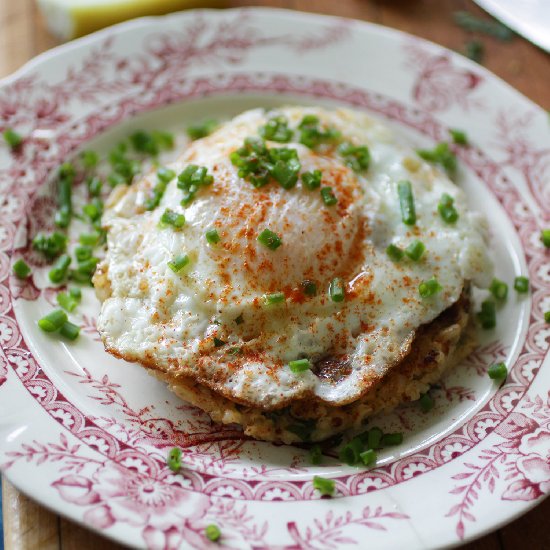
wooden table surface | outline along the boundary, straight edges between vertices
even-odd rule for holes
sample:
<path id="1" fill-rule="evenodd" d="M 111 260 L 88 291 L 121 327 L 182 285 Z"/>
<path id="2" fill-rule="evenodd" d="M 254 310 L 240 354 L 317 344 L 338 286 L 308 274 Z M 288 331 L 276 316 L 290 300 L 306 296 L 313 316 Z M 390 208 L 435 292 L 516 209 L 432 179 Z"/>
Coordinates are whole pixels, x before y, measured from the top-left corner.
<path id="1" fill-rule="evenodd" d="M 458 51 L 463 51 L 466 42 L 471 39 L 468 33 L 455 25 L 452 20 L 452 12 L 465 9 L 480 16 L 484 13 L 470 0 L 257 0 L 250 2 L 235 0 L 227 0 L 229 6 L 264 5 L 337 15 L 372 21 L 403 30 L 428 39 Z M 4 479 L 2 483 L 5 550 L 64 550 L 113 549 L 121 547 L 47 510 L 20 493 Z M 485 47 L 484 65 L 544 108 L 550 111 L 550 56 L 520 37 L 504 43 L 490 37 L 481 37 Z M 37 54 L 56 45 L 56 41 L 47 33 L 33 0 L 0 0 L 0 78 L 7 75 Z M 464 546 L 468 550 L 513 550 L 521 548 L 532 550 L 550 549 L 550 498 L 543 504 L 506 527 Z"/>

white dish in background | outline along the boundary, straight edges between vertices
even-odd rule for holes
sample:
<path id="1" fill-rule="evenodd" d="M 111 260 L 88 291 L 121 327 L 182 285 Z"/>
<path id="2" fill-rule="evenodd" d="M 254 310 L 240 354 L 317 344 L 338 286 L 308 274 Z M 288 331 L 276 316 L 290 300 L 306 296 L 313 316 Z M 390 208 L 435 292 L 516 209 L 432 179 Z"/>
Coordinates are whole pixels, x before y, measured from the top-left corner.
<path id="1" fill-rule="evenodd" d="M 28 138 L 17 156 L 0 147 L 0 360 L 0 463 L 6 476 L 20 489 L 57 512 L 131 546 L 204 548 L 204 525 L 219 524 L 225 545 L 241 548 L 301 548 L 321 549 L 362 547 L 366 539 L 372 548 L 422 548 L 454 545 L 495 529 L 536 505 L 550 489 L 547 462 L 550 441 L 549 374 L 550 328 L 542 318 L 549 308 L 550 256 L 539 241 L 540 229 L 550 221 L 550 151 L 545 147 L 550 135 L 546 113 L 483 68 L 434 44 L 377 25 L 290 11 L 252 8 L 243 10 L 195 11 L 125 23 L 45 53 L 0 84 L 0 126 L 13 127 Z M 90 288 L 74 318 L 84 327 L 79 341 L 68 346 L 39 332 L 35 321 L 51 308 L 53 293 L 38 276 L 22 286 L 11 274 L 10 256 L 26 252 L 28 231 L 51 224 L 51 204 L 46 197 L 50 172 L 81 148 L 107 149 L 134 128 L 165 128 L 174 130 L 207 117 L 228 117 L 247 108 L 288 103 L 352 106 L 380 117 L 422 147 L 448 138 L 448 128 L 466 129 L 473 146 L 457 150 L 460 166 L 457 183 L 467 191 L 472 208 L 483 211 L 490 221 L 498 277 L 510 283 L 518 273 L 531 277 L 531 293 L 520 300 L 512 289 L 495 331 L 480 333 L 480 348 L 444 379 L 436 393 L 437 407 L 423 415 L 414 404 L 375 422 L 388 430 L 405 432 L 403 445 L 381 452 L 376 469 L 350 468 L 329 457 L 321 466 L 310 467 L 306 450 L 242 440 L 238 431 L 211 425 L 207 417 L 181 402 L 139 368 L 106 355 L 94 329 L 99 306 Z M 310 484 L 314 474 L 337 479 L 338 496 L 321 500 Z M 165 466 L 166 453 L 176 444 L 184 448 L 184 469 L 176 476 Z M 488 365 L 505 360 L 511 372 L 500 389 L 485 375 Z"/>
<path id="2" fill-rule="evenodd" d="M 550 53 L 550 2 L 547 0 L 475 0 L 475 2 L 498 19 L 527 39 Z"/>

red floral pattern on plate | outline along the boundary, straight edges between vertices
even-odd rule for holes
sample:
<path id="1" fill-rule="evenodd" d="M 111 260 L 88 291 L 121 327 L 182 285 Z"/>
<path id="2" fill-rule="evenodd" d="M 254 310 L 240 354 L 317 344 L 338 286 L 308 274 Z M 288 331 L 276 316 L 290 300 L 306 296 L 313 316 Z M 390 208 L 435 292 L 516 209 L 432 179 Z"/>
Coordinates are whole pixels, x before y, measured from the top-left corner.
<path id="1" fill-rule="evenodd" d="M 248 91 L 328 99 L 369 110 L 438 141 L 447 138 L 447 128 L 429 115 L 388 97 L 356 87 L 305 76 L 234 71 L 233 67 L 246 63 L 248 56 L 275 45 L 302 56 L 348 39 L 355 26 L 337 21 L 301 35 L 265 33 L 245 11 L 217 16 L 218 27 L 211 27 L 202 13 L 190 20 L 185 32 L 154 32 L 144 50 L 128 55 L 117 46 L 114 36 L 96 40 L 90 54 L 77 61 L 60 83 L 42 82 L 37 75 L 23 76 L 0 89 L 0 127 L 15 126 L 27 136 L 20 152 L 0 172 L 0 189 L 6 196 L 0 207 L 0 290 L 7 298 L 1 301 L 0 332 L 5 359 L 0 355 L 0 384 L 22 383 L 43 409 L 81 443 L 71 444 L 61 430 L 60 443 L 23 443 L 19 449 L 8 451 L 4 468 L 12 469 L 25 460 L 41 467 L 56 462 L 62 475 L 50 482 L 61 499 L 82 509 L 83 520 L 106 531 L 122 524 L 137 527 L 143 542 L 152 547 L 175 548 L 183 544 L 204 548 L 203 522 L 211 519 L 227 529 L 228 543 L 238 547 L 268 548 L 269 527 L 255 519 L 255 512 L 235 500 L 269 501 L 319 500 L 309 481 L 294 477 L 307 471 L 295 460 L 281 468 L 249 467 L 235 477 L 234 459 L 239 457 L 244 444 L 240 432 L 222 431 L 198 417 L 193 438 L 167 418 L 153 416 L 148 409 L 134 410 L 107 376 L 96 379 L 88 372 L 80 372 L 80 381 L 94 390 L 92 397 L 108 410 L 122 412 L 123 423 L 113 416 L 95 417 L 86 415 L 63 395 L 31 354 L 18 329 L 12 299 L 36 300 L 43 291 L 31 279 L 26 286 L 8 278 L 11 252 L 23 253 L 33 229 L 25 221 L 31 208 L 29 198 L 45 181 L 50 170 L 73 150 L 107 128 L 139 112 L 189 98 Z M 450 434 L 412 454 L 371 470 L 337 476 L 338 495 L 351 496 L 398 486 L 446 466 L 482 447 L 474 469 L 461 473 L 474 481 L 456 493 L 468 495 L 450 515 L 458 518 L 457 536 L 465 537 L 464 522 L 474 517 L 472 509 L 485 482 L 489 493 L 503 460 L 495 457 L 505 453 L 516 470 L 502 494 L 503 500 L 534 499 L 548 491 L 547 470 L 543 466 L 548 424 L 537 406 L 514 413 L 517 406 L 530 402 L 527 394 L 547 353 L 549 336 L 542 322 L 543 292 L 550 281 L 548 261 L 535 237 L 540 229 L 529 204 L 508 178 L 504 163 L 491 161 L 475 147 L 457 150 L 460 160 L 482 180 L 500 202 L 518 233 L 528 258 L 533 297 L 530 326 L 519 357 L 504 387 Z M 435 55 L 416 42 L 406 47 L 414 62 L 411 95 L 418 106 L 433 112 L 479 108 L 484 78 L 473 69 L 456 63 L 449 53 Z M 366 506 L 357 514 L 319 514 L 285 525 L 291 548 L 331 548 L 343 544 L 361 544 L 353 534 L 359 525 L 379 532 L 387 520 L 406 519 L 407 514 Z M 179 476 L 171 476 L 163 462 L 163 448 L 176 444 L 183 446 L 191 466 Z M 491 358 L 506 356 L 507 347 L 498 341 L 470 358 L 470 363 L 479 375 Z M 472 396 L 466 386 L 441 384 L 440 393 L 450 400 L 468 402 Z M 507 437 L 506 427 L 520 419 L 530 429 L 520 439 Z M 540 176 L 540 165 L 536 159 L 521 169 L 528 181 Z M 186 74 L 198 66 L 211 72 L 191 77 Z M 94 319 L 86 319 L 86 332 L 95 337 Z M 75 118 L 74 105 L 85 106 L 85 116 Z M 505 439 L 510 441 L 515 452 L 506 452 Z M 494 443 L 480 445 L 485 439 L 499 437 Z"/>

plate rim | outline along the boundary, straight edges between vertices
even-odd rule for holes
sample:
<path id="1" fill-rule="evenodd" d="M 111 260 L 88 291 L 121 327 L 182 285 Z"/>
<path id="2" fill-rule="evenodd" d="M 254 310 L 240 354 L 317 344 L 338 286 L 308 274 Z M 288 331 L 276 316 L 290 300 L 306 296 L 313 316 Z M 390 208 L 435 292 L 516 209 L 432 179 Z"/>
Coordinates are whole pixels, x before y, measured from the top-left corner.
<path id="1" fill-rule="evenodd" d="M 282 12 L 287 15 L 318 19 L 323 19 L 327 21 L 341 20 L 350 22 L 354 24 L 374 28 L 393 37 L 397 35 L 404 37 L 411 37 L 440 51 L 444 51 L 453 56 L 460 55 L 455 52 L 428 40 L 402 31 L 371 22 L 335 16 L 277 8 L 261 7 L 252 7 L 248 8 L 235 8 L 223 10 L 209 9 L 191 10 L 163 16 L 145 17 L 124 22 L 68 43 L 60 45 L 40 54 L 26 63 L 12 74 L 0 80 L 0 91 L 6 86 L 31 72 L 43 63 L 47 63 L 61 53 L 77 49 L 96 42 L 102 38 L 118 34 L 127 30 L 141 26 L 145 27 L 152 24 L 172 18 L 176 18 L 182 13 L 202 13 L 206 14 L 224 12 L 246 12 L 259 13 L 263 16 L 269 12 Z M 535 506 L 541 503 L 548 495 L 545 498 L 531 501 L 522 508 L 515 517 L 509 516 L 499 525 L 489 527 L 484 531 L 477 531 L 473 536 L 467 536 L 461 541 L 457 541 L 456 545 L 472 540 L 496 529 L 529 511 Z M 478 72 L 483 72 L 490 76 L 491 81 L 497 80 L 499 85 L 504 85 L 524 101 L 528 101 L 531 106 L 544 112 L 544 110 L 529 98 L 520 93 L 504 80 L 486 69 L 468 60 L 463 61 L 469 63 Z M 91 527 L 80 521 L 71 517 L 70 519 L 90 529 Z M 31 497 L 47 507 L 50 507 L 38 497 Z M 11 481 L 11 471 L 2 473 Z M 97 531 L 104 536 L 110 537 L 108 533 Z M 54 510 L 58 514 L 65 515 L 64 513 Z M 122 540 L 115 537 L 111 537 L 116 540 Z"/>

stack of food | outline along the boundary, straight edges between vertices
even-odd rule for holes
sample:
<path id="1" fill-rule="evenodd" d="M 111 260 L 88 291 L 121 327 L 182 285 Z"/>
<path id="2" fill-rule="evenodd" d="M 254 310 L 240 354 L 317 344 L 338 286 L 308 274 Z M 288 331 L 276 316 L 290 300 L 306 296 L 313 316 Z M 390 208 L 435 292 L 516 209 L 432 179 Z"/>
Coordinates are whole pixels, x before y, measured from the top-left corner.
<path id="1" fill-rule="evenodd" d="M 464 194 L 435 164 L 423 160 L 399 141 L 388 128 L 361 112 L 292 107 L 269 111 L 258 109 L 245 112 L 187 148 L 176 162 L 129 186 L 117 186 L 104 216 L 108 251 L 93 280 L 102 305 L 98 326 L 107 351 L 119 357 L 140 363 L 181 397 L 204 410 L 217 422 L 239 424 L 254 438 L 287 443 L 323 440 L 346 429 L 360 427 L 368 416 L 418 398 L 469 346 L 470 286 L 487 286 L 493 278 L 482 219 L 468 211 Z M 452 152 L 444 147 L 433 154 L 449 171 L 454 168 Z"/>

